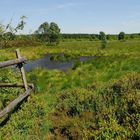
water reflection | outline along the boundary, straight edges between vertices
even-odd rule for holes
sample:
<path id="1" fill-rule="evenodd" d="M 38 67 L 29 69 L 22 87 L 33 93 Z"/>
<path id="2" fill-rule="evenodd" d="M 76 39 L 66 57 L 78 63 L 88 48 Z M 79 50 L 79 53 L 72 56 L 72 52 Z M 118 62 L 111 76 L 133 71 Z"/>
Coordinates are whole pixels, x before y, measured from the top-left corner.
<path id="1" fill-rule="evenodd" d="M 26 71 L 30 71 L 36 68 L 46 68 L 51 70 L 55 69 L 60 70 L 67 70 L 73 67 L 76 60 L 77 61 L 83 62 L 94 58 L 96 57 L 92 56 L 82 56 L 76 59 L 74 59 L 67 61 L 53 61 L 52 62 L 51 57 L 55 55 L 61 55 L 59 56 L 64 57 L 64 54 L 46 54 L 48 55 L 43 55 L 45 56 L 37 60 L 30 61 L 26 62 L 28 63 L 24 65 L 24 67 Z"/>

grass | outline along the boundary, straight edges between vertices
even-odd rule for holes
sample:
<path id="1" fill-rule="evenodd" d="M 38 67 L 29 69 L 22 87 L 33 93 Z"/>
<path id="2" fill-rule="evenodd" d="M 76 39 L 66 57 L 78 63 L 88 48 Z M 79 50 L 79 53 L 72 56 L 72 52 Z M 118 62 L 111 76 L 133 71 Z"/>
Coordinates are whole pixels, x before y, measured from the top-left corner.
<path id="1" fill-rule="evenodd" d="M 112 83 L 119 83 L 119 87 L 120 86 L 126 87 L 125 82 L 128 83 L 128 77 L 133 77 L 134 74 L 137 79 L 139 77 L 140 69 L 140 40 L 128 40 L 123 42 L 115 41 L 109 41 L 106 48 L 101 51 L 102 56 L 95 58 L 97 59 L 86 61 L 88 62 L 78 63 L 75 67 L 75 69 L 71 69 L 65 72 L 56 70 L 50 70 L 38 68 L 26 74 L 29 82 L 33 82 L 35 84 L 36 92 L 29 98 L 27 102 L 22 105 L 13 115 L 12 113 L 10 119 L 5 126 L 0 127 L 0 138 L 3 139 L 38 139 L 51 139 L 52 137 L 57 139 L 61 139 L 65 137 L 64 139 L 68 139 L 71 137 L 81 139 L 75 135 L 78 134 L 79 136 L 83 133 L 86 140 L 89 137 L 99 139 L 110 139 L 117 138 L 115 139 L 138 138 L 139 136 L 139 128 L 138 122 L 134 122 L 138 127 L 135 127 L 135 132 L 123 126 L 128 124 L 127 118 L 126 121 L 123 125 L 119 124 L 114 116 L 113 112 L 109 112 L 109 110 L 117 110 L 118 106 L 114 104 L 107 109 L 100 107 L 107 113 L 107 117 L 111 113 L 110 122 L 107 123 L 102 117 L 103 114 L 97 114 L 102 118 L 99 122 L 102 130 L 96 130 L 95 133 L 88 128 L 88 123 L 94 123 L 94 121 L 90 117 L 95 118 L 89 113 L 92 108 L 93 104 L 88 104 L 88 109 L 84 111 L 81 111 L 81 108 L 87 106 L 83 99 L 85 98 L 87 102 L 89 101 L 89 97 L 96 98 L 100 101 L 96 103 L 101 104 L 101 98 L 98 99 L 98 95 L 103 92 L 104 97 L 108 98 L 107 93 L 115 94 L 115 92 L 112 93 L 112 89 L 111 87 Z M 91 55 L 95 55 L 97 52 L 97 47 L 100 46 L 100 42 L 96 41 L 68 41 L 66 42 L 62 42 L 57 46 L 41 46 L 31 47 L 29 46 L 20 48 L 22 55 L 27 57 L 29 59 L 36 59 L 42 56 L 47 53 L 63 53 L 71 58 L 79 56 Z M 17 48 L 9 48 L 0 50 L 0 59 L 1 61 L 15 58 L 15 54 L 12 52 Z M 139 103 L 136 99 L 140 97 L 139 94 L 139 88 L 136 90 L 137 92 L 136 96 L 134 96 L 135 90 L 132 88 L 126 92 L 129 96 L 129 99 L 123 96 L 122 104 L 124 100 L 126 104 L 127 100 L 136 100 L 134 104 L 135 108 L 139 107 Z M 67 113 L 67 110 L 59 112 L 63 107 L 71 107 L 71 105 L 75 107 L 80 107 L 80 113 L 74 116 L 68 116 L 64 114 Z M 15 79 L 10 70 L 1 70 L 0 76 L 15 82 L 19 80 L 18 75 Z M 89 116 L 90 122 L 84 117 L 79 126 L 77 126 L 79 121 L 79 114 L 87 116 Z M 60 128 L 64 128 L 66 127 L 69 134 L 65 133 L 61 134 Z M 130 115 L 135 116 L 138 120 L 139 116 L 139 112 L 130 114 Z M 69 98 L 63 101 L 61 96 L 66 94 Z M 11 98 L 7 100 L 14 98 L 12 97 L 5 97 L 4 92 L 0 99 Z M 122 110 L 117 114 L 122 116 L 121 111 L 127 111 L 127 109 L 122 107 Z M 75 127 L 70 125 L 71 130 L 64 124 L 68 125 L 72 123 L 76 125 Z M 121 97 L 115 96 L 117 102 Z M 9 96 L 11 92 L 15 92 L 12 88 L 9 92 Z M 120 79 L 123 79 L 123 83 L 117 81 Z M 109 101 L 102 101 L 104 105 Z M 56 121 L 57 127 L 52 123 Z M 57 118 L 55 113 L 60 113 Z M 72 96 L 75 90 L 75 98 Z M 81 105 L 79 99 L 83 102 L 82 106 Z M 57 119 L 62 121 L 60 123 L 57 122 Z M 58 128 L 57 134 L 55 128 L 59 127 Z M 85 126 L 81 124 L 85 122 Z M 86 94 L 89 94 L 89 96 L 86 97 Z M 58 108 L 56 104 L 60 105 Z M 140 84 L 135 80 L 137 84 Z M 135 121 L 131 119 L 130 121 Z M 106 90 L 107 87 L 108 93 Z M 84 94 L 84 96 L 80 94 Z"/>
<path id="2" fill-rule="evenodd" d="M 39 46 L 31 47 L 29 46 L 25 47 L 21 47 L 20 49 L 22 53 L 22 55 L 27 57 L 29 59 L 33 59 L 40 58 L 43 54 L 52 53 L 64 53 L 69 55 L 73 55 L 77 56 L 82 55 L 94 55 L 96 51 L 96 47 L 101 43 L 97 42 L 94 42 L 90 41 L 80 42 L 82 43 L 75 41 L 71 42 L 62 42 L 57 46 Z M 13 58 L 14 56 L 14 54 L 13 53 L 16 48 L 14 47 L 10 48 L 8 48 L 1 50 L 0 51 L 1 55 L 2 53 L 1 60 L 4 57 L 9 58 Z M 8 52 L 10 53 L 7 53 Z"/>
<path id="3" fill-rule="evenodd" d="M 31 46 L 21 47 L 20 49 L 22 53 L 22 55 L 27 57 L 29 59 L 33 59 L 40 58 L 43 54 L 52 53 L 62 53 L 67 54 L 71 56 L 73 55 L 76 56 L 94 55 L 97 53 L 97 49 L 100 45 L 100 42 L 98 41 L 72 41 L 70 42 L 62 42 L 57 46 L 41 46 L 29 47 Z M 104 54 L 105 55 L 125 55 L 129 56 L 136 57 L 139 55 L 139 51 L 140 45 L 139 46 L 140 41 L 136 40 L 128 40 L 126 41 L 121 42 L 119 41 L 108 41 L 107 48 L 102 51 Z M 1 57 L 0 55 L 0 60 L 8 59 L 14 58 L 15 56 L 14 52 L 16 48 L 14 47 L 10 47 L 12 48 L 8 48 L 1 50 L 0 51 Z"/>

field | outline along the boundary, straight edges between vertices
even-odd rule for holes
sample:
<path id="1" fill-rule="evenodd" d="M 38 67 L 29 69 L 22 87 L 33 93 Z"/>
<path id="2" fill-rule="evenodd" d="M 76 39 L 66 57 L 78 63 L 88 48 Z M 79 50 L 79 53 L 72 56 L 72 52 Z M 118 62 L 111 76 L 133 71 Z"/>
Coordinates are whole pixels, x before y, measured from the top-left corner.
<path id="1" fill-rule="evenodd" d="M 33 70 L 27 73 L 28 82 L 34 83 L 35 87 L 35 92 L 28 98 L 27 102 L 25 102 L 10 116 L 8 120 L 3 122 L 4 118 L 0 120 L 0 139 L 15 140 L 22 139 L 20 140 L 33 139 L 62 139 L 75 139 L 73 140 L 88 139 L 90 140 L 95 139 L 133 139 L 135 140 L 140 139 L 140 40 L 136 40 L 116 41 L 108 41 L 106 48 L 99 50 L 100 45 L 100 41 L 93 41 L 85 40 L 81 41 L 71 40 L 66 40 L 55 46 L 47 46 L 43 45 L 34 47 L 28 46 L 20 48 L 22 55 L 31 60 L 39 58 L 48 53 L 65 53 L 65 61 L 80 56 L 92 56 L 96 55 L 96 59 L 85 61 L 87 62 L 76 62 L 73 68 L 67 71 L 51 70 L 39 68 Z M 21 90 L 19 89 L 5 89 L 0 89 L 0 109 L 1 109 L 17 96 Z M 19 72 L 14 71 L 11 69 L 0 69 L 0 81 L 7 82 L 21 82 L 19 78 Z M 0 61 L 8 60 L 15 58 L 15 52 L 14 54 L 15 47 L 3 49 L 0 50 Z"/>

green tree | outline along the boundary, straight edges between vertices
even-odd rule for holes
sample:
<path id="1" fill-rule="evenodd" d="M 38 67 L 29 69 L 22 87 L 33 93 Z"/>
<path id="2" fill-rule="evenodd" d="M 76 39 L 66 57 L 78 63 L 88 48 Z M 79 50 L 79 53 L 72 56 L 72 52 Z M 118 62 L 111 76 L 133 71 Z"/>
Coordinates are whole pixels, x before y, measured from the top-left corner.
<path id="1" fill-rule="evenodd" d="M 23 30 L 26 23 L 25 20 L 27 17 L 23 16 L 19 18 L 21 19 L 20 20 L 16 27 L 13 27 L 12 24 L 12 18 L 11 20 L 6 26 L 1 24 L 0 25 L 0 35 L 2 42 L 2 44 L 0 44 L 1 46 L 0 45 L 1 48 L 4 47 L 8 46 L 9 41 L 13 40 L 13 38 L 14 40 L 17 32 L 18 34 L 18 31 Z"/>
<path id="2" fill-rule="evenodd" d="M 4 31 L 3 25 L 1 23 L 0 26 L 0 40 L 2 40 L 2 36 Z"/>
<path id="3" fill-rule="evenodd" d="M 125 38 L 125 33 L 124 32 L 120 32 L 118 36 L 118 40 L 124 40 Z"/>
<path id="4" fill-rule="evenodd" d="M 130 39 L 134 39 L 135 38 L 135 34 L 131 34 L 130 37 Z"/>
<path id="5" fill-rule="evenodd" d="M 47 22 L 45 22 L 41 24 L 36 32 L 39 38 L 40 39 L 45 42 L 48 42 L 49 40 L 49 23 Z"/>
<path id="6" fill-rule="evenodd" d="M 106 37 L 105 33 L 101 31 L 99 35 L 99 39 L 101 40 L 105 40 L 106 38 Z"/>
<path id="7" fill-rule="evenodd" d="M 47 43 L 51 44 L 55 43 L 59 43 L 60 33 L 60 29 L 58 25 L 56 23 L 52 22 L 49 24 L 48 22 L 44 22 L 44 23 L 40 25 L 38 29 L 35 33 L 40 40 Z"/>
<path id="8" fill-rule="evenodd" d="M 49 28 L 49 23 L 47 22 L 45 22 L 39 26 L 38 31 L 39 33 L 44 34 L 48 34 Z"/>
<path id="9" fill-rule="evenodd" d="M 104 38 L 101 42 L 101 49 L 102 49 L 106 48 L 107 44 L 107 40 L 105 39 Z"/>
<path id="10" fill-rule="evenodd" d="M 16 33 L 20 30 L 23 30 L 25 26 L 26 23 L 25 20 L 26 19 L 28 18 L 25 16 L 21 16 L 20 18 L 20 22 L 18 24 L 14 29 L 14 33 Z"/>
<path id="11" fill-rule="evenodd" d="M 49 37 L 50 41 L 49 39 L 50 43 L 59 43 L 60 35 L 60 29 L 56 23 L 52 22 L 50 24 L 49 33 Z"/>
<path id="12" fill-rule="evenodd" d="M 4 30 L 4 28 L 2 24 L 0 24 L 0 35 L 2 35 Z"/>
<path id="13" fill-rule="evenodd" d="M 102 51 L 101 50 L 105 48 L 106 48 L 107 44 L 107 41 L 106 36 L 104 32 L 100 32 L 99 35 L 99 39 L 101 40 L 101 44 L 98 48 L 97 46 L 97 51 L 96 55 L 98 56 L 102 55 Z"/>
<path id="14" fill-rule="evenodd" d="M 106 36 L 104 32 L 100 32 L 100 35 L 99 35 L 101 42 L 101 49 L 102 49 L 106 48 L 107 44 L 107 41 Z"/>
<path id="15" fill-rule="evenodd" d="M 106 37 L 107 40 L 110 40 L 111 37 L 109 33 Z"/>

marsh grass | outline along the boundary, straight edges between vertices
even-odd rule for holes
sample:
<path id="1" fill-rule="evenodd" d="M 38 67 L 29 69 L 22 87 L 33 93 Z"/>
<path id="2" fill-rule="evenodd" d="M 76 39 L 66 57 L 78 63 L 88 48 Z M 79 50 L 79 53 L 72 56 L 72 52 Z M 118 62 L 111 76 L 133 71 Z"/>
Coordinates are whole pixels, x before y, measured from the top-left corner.
<path id="1" fill-rule="evenodd" d="M 115 114 L 111 111 L 116 109 L 117 117 L 124 117 L 122 111 L 128 111 L 127 102 L 134 100 L 135 102 L 135 110 L 139 107 L 138 101 L 139 95 L 139 82 L 140 64 L 140 40 L 129 40 L 124 42 L 114 41 L 109 41 L 107 46 L 105 49 L 101 50 L 102 56 L 97 56 L 97 58 L 86 62 L 76 63 L 74 68 L 67 71 L 50 70 L 39 68 L 33 70 L 27 73 L 28 82 L 34 82 L 36 92 L 30 97 L 26 103 L 22 104 L 21 108 L 11 115 L 10 119 L 4 127 L 0 127 L 0 138 L 3 139 L 9 138 L 10 139 L 42 139 L 61 138 L 63 136 L 67 139 L 71 137 L 79 139 L 82 137 L 87 138 L 114 139 L 112 138 L 124 139 L 128 138 L 132 139 L 139 138 L 139 124 L 130 117 L 126 115 L 126 119 L 123 125 L 118 124 L 118 120 L 114 118 Z M 34 59 L 39 58 L 45 54 L 50 53 L 64 53 L 65 56 L 72 57 L 93 55 L 97 54 L 97 49 L 100 45 L 100 41 L 66 41 L 61 43 L 57 46 L 50 46 L 20 47 L 22 56 L 26 56 L 29 59 Z M 16 49 L 14 47 L 0 50 L 0 59 L 1 61 L 15 58 L 15 54 L 12 52 Z M 12 70 L 2 70 L 0 72 L 0 78 L 7 77 L 5 78 L 11 81 L 19 81 L 18 77 L 11 75 L 12 72 L 16 75 Z M 119 97 L 117 94 L 120 90 L 119 86 L 124 88 L 120 91 L 129 87 L 131 88 L 121 93 L 127 93 L 128 97 L 124 94 Z M 124 97 L 121 101 L 126 103 L 122 110 L 118 108 L 120 97 Z M 93 115 L 94 114 L 93 107 L 97 112 L 96 116 L 99 123 L 94 125 L 95 119 Z M 66 116 L 65 114 L 71 106 L 74 108 L 78 108 L 78 112 L 70 110 Z M 132 114 L 128 112 L 133 117 L 139 118 L 138 113 L 133 112 Z M 106 115 L 111 119 L 108 123 L 104 118 Z M 68 129 L 62 134 L 60 130 L 64 127 Z M 95 108 L 94 99 L 100 108 Z M 93 99 L 90 104 L 89 96 L 91 96 L 91 94 Z M 134 82 L 138 89 L 134 91 Z M 134 122 L 132 126 L 128 123 L 130 121 Z M 61 111 L 63 107 L 67 107 L 65 110 Z M 80 113 L 82 120 L 78 118 Z M 104 96 L 106 102 L 102 101 Z M 103 114 L 99 112 L 103 109 Z M 75 117 L 70 117 L 71 113 Z M 106 105 L 104 109 L 102 105 Z M 92 122 L 93 126 L 89 126 Z M 13 80 L 12 77 L 16 77 Z M 133 131 L 131 127 L 134 127 Z M 121 78 L 123 82 L 120 81 Z M 0 101 L 1 106 L 3 106 Z M 68 123 L 70 127 L 68 128 Z M 13 97 L 8 96 L 9 98 Z M 58 113 L 58 116 L 55 114 Z"/>

